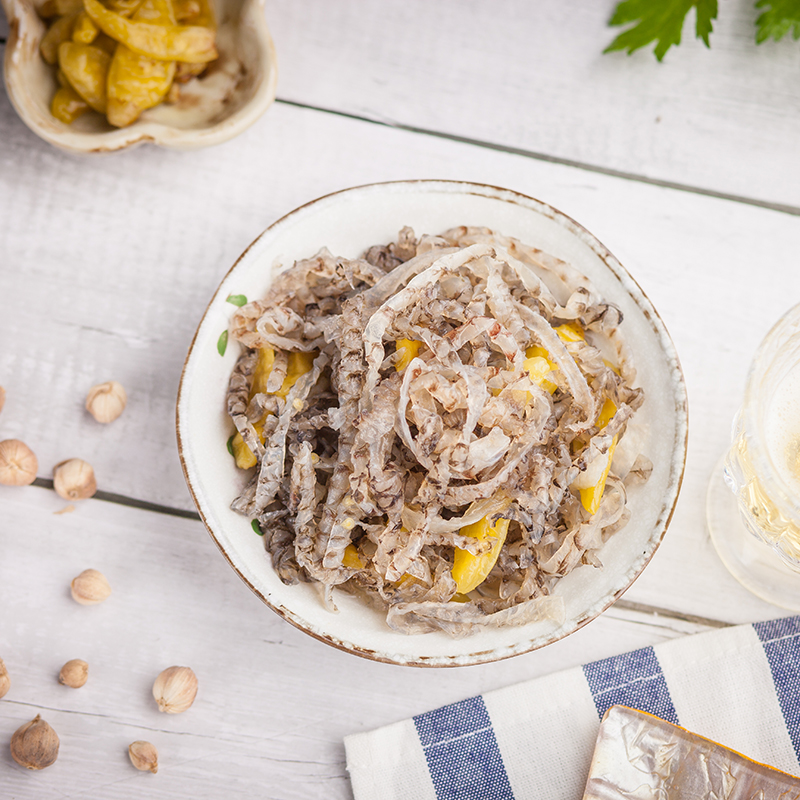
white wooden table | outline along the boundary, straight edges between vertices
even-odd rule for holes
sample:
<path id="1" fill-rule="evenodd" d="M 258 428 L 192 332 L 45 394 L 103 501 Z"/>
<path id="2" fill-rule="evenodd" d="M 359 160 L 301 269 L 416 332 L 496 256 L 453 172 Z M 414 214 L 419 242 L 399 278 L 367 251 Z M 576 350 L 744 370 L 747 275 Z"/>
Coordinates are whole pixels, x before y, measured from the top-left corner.
<path id="1" fill-rule="evenodd" d="M 614 0 L 500 0 L 493 2 L 269 0 L 266 11 L 280 57 L 278 100 L 254 127 L 227 144 L 194 153 L 147 148 L 89 159 L 64 155 L 28 132 L 0 92 L 0 383 L 7 391 L 0 438 L 23 438 L 39 455 L 39 480 L 29 488 L 0 487 L 0 653 L 11 675 L 12 689 L 0 703 L 0 798 L 351 798 L 342 738 L 478 693 L 684 634 L 787 613 L 748 594 L 723 569 L 704 527 L 704 495 L 711 470 L 726 445 L 749 361 L 759 340 L 783 311 L 800 300 L 800 107 L 798 42 L 753 45 L 753 6 L 744 0 L 722 3 L 710 53 L 690 36 L 659 65 L 650 53 L 600 55 L 614 34 L 606 26 Z M 682 492 L 670 529 L 652 562 L 620 602 L 580 631 L 553 646 L 497 664 L 450 670 L 417 670 L 369 662 L 327 647 L 286 624 L 256 598 L 228 567 L 195 514 L 178 462 L 173 411 L 181 367 L 198 320 L 221 277 L 256 234 L 284 213 L 326 192 L 370 182 L 429 176 L 497 184 L 542 199 L 580 221 L 614 252 L 652 299 L 675 341 L 685 372 L 690 402 L 689 452 Z M 14 730 L 40 712 L 61 735 L 60 759 L 51 769 L 32 774 L 14 765 L 7 745 Z M 184 715 L 160 715 L 149 692 L 155 675 L 171 664 L 191 665 L 201 682 L 196 704 Z M 55 515 L 66 504 L 50 489 L 53 464 L 73 456 L 93 463 L 101 491 L 70 514 Z M 129 406 L 117 423 L 100 427 L 82 408 L 87 389 L 110 378 L 128 388 Z M 69 598 L 69 580 L 88 566 L 104 571 L 114 588 L 110 600 L 96 607 L 80 607 Z M 159 775 L 135 772 L 128 762 L 127 744 L 150 739 L 161 751 Z M 90 681 L 78 691 L 57 684 L 58 669 L 71 657 L 90 663 Z"/>

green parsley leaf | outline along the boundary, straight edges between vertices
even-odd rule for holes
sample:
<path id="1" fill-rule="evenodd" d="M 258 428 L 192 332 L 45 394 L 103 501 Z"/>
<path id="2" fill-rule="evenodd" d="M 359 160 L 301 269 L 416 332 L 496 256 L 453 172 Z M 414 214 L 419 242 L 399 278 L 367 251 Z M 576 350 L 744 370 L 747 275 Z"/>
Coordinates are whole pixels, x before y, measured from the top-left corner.
<path id="1" fill-rule="evenodd" d="M 241 294 L 236 295 L 231 294 L 226 298 L 226 302 L 227 302 L 238 307 L 241 307 L 247 304 L 247 299 L 245 295 Z"/>
<path id="2" fill-rule="evenodd" d="M 661 61 L 671 46 L 680 44 L 684 21 L 690 9 L 696 9 L 696 35 L 709 47 L 709 36 L 713 29 L 713 20 L 717 18 L 718 6 L 717 0 L 623 0 L 617 6 L 609 24 L 613 26 L 637 23 L 618 36 L 606 49 L 605 53 L 620 50 L 627 50 L 628 55 L 652 42 L 657 42 L 654 52 L 657 59 Z"/>
<path id="3" fill-rule="evenodd" d="M 227 329 L 222 332 L 217 342 L 217 349 L 220 355 L 224 356 L 227 348 L 228 340 L 228 331 Z"/>
<path id="4" fill-rule="evenodd" d="M 235 437 L 235 434 L 230 436 L 230 437 L 227 441 L 227 448 L 230 455 L 235 457 L 235 455 L 232 444 Z"/>
<path id="5" fill-rule="evenodd" d="M 263 536 L 264 532 L 262 531 L 258 522 L 258 520 L 254 519 L 251 522 L 251 526 L 256 533 L 261 536 Z"/>
<path id="6" fill-rule="evenodd" d="M 756 19 L 756 42 L 760 44 L 771 37 L 777 42 L 786 34 L 791 31 L 793 39 L 800 39 L 800 0 L 757 0 L 755 7 L 767 9 Z"/>

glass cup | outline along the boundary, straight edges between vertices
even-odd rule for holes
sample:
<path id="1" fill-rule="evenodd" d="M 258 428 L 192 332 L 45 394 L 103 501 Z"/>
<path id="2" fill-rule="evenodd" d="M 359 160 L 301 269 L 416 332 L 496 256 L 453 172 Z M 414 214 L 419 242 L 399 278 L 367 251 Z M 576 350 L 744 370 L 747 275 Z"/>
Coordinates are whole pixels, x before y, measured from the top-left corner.
<path id="1" fill-rule="evenodd" d="M 712 540 L 725 566 L 741 584 L 762 598 L 787 609 L 800 610 L 800 304 L 788 311 L 773 327 L 759 346 L 749 371 L 743 404 L 734 420 L 731 448 L 720 461 L 709 485 L 707 503 L 707 521 Z"/>

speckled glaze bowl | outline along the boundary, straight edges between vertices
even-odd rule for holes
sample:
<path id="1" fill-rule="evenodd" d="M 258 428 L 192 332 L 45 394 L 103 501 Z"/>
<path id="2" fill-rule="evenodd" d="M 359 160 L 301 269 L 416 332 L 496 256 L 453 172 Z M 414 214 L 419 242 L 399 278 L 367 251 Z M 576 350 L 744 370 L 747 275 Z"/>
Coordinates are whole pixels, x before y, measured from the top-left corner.
<path id="1" fill-rule="evenodd" d="M 524 653 L 559 640 L 589 622 L 619 598 L 646 566 L 662 539 L 676 503 L 683 474 L 687 439 L 687 408 L 684 381 L 676 353 L 662 321 L 640 287 L 599 241 L 573 220 L 540 201 L 506 190 L 482 185 L 443 181 L 407 181 L 363 186 L 328 195 L 295 210 L 272 225 L 254 241 L 224 278 L 200 323 L 185 364 L 178 397 L 177 418 L 178 445 L 186 479 L 201 516 L 225 558 L 250 588 L 287 621 L 326 643 L 364 657 L 397 664 L 442 667 L 485 663 Z M 235 308 L 225 300 L 231 295 L 262 296 L 273 274 L 327 246 L 334 254 L 358 257 L 368 246 L 393 240 L 403 225 L 411 225 L 417 234 L 436 233 L 457 225 L 486 226 L 540 248 L 573 264 L 591 279 L 603 297 L 619 305 L 624 315 L 623 327 L 634 354 L 638 384 L 644 388 L 647 400 L 637 414 L 644 423 L 641 449 L 655 464 L 650 480 L 629 490 L 630 522 L 610 538 L 600 552 L 603 568 L 581 566 L 557 583 L 555 592 L 565 600 L 566 619 L 560 624 L 545 620 L 523 626 L 485 630 L 458 641 L 441 632 L 410 636 L 391 631 L 380 614 L 343 591 L 333 593 L 340 613 L 326 611 L 315 588 L 307 584 L 285 586 L 274 572 L 261 537 L 252 530 L 249 520 L 229 510 L 244 481 L 225 445 L 233 430 L 223 402 L 239 346 L 229 346 L 222 357 L 217 346 Z"/>
<path id="2" fill-rule="evenodd" d="M 221 143 L 239 134 L 259 118 L 275 98 L 277 73 L 275 49 L 264 17 L 264 0 L 213 0 L 218 25 L 217 44 L 220 56 L 202 77 L 183 85 L 179 102 L 172 105 L 163 103 L 144 112 L 136 122 L 126 128 L 114 128 L 99 114 L 88 112 L 67 126 L 50 114 L 50 105 L 57 86 L 55 68 L 45 63 L 39 52 L 39 44 L 47 27 L 37 14 L 34 0 L 0 0 L 8 20 L 10 33 L 5 49 L 4 72 L 6 86 L 11 102 L 26 125 L 43 139 L 64 150 L 80 153 L 101 153 L 124 149 L 146 142 L 177 149 L 193 149 Z"/>

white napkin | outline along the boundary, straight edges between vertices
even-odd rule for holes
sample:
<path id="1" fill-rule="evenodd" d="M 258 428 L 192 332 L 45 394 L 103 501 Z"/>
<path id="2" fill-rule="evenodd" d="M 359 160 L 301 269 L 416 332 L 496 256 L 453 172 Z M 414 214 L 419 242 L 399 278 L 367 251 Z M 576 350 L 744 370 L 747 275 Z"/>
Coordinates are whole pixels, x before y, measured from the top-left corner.
<path id="1" fill-rule="evenodd" d="M 371 732 L 352 735 L 344 740 L 355 800 L 525 800 L 532 798 L 573 800 L 582 797 L 601 717 L 610 706 L 620 704 L 643 710 L 727 746 L 755 760 L 798 776 L 800 769 L 800 617 L 791 617 L 690 636 L 606 659 L 468 699 Z"/>

